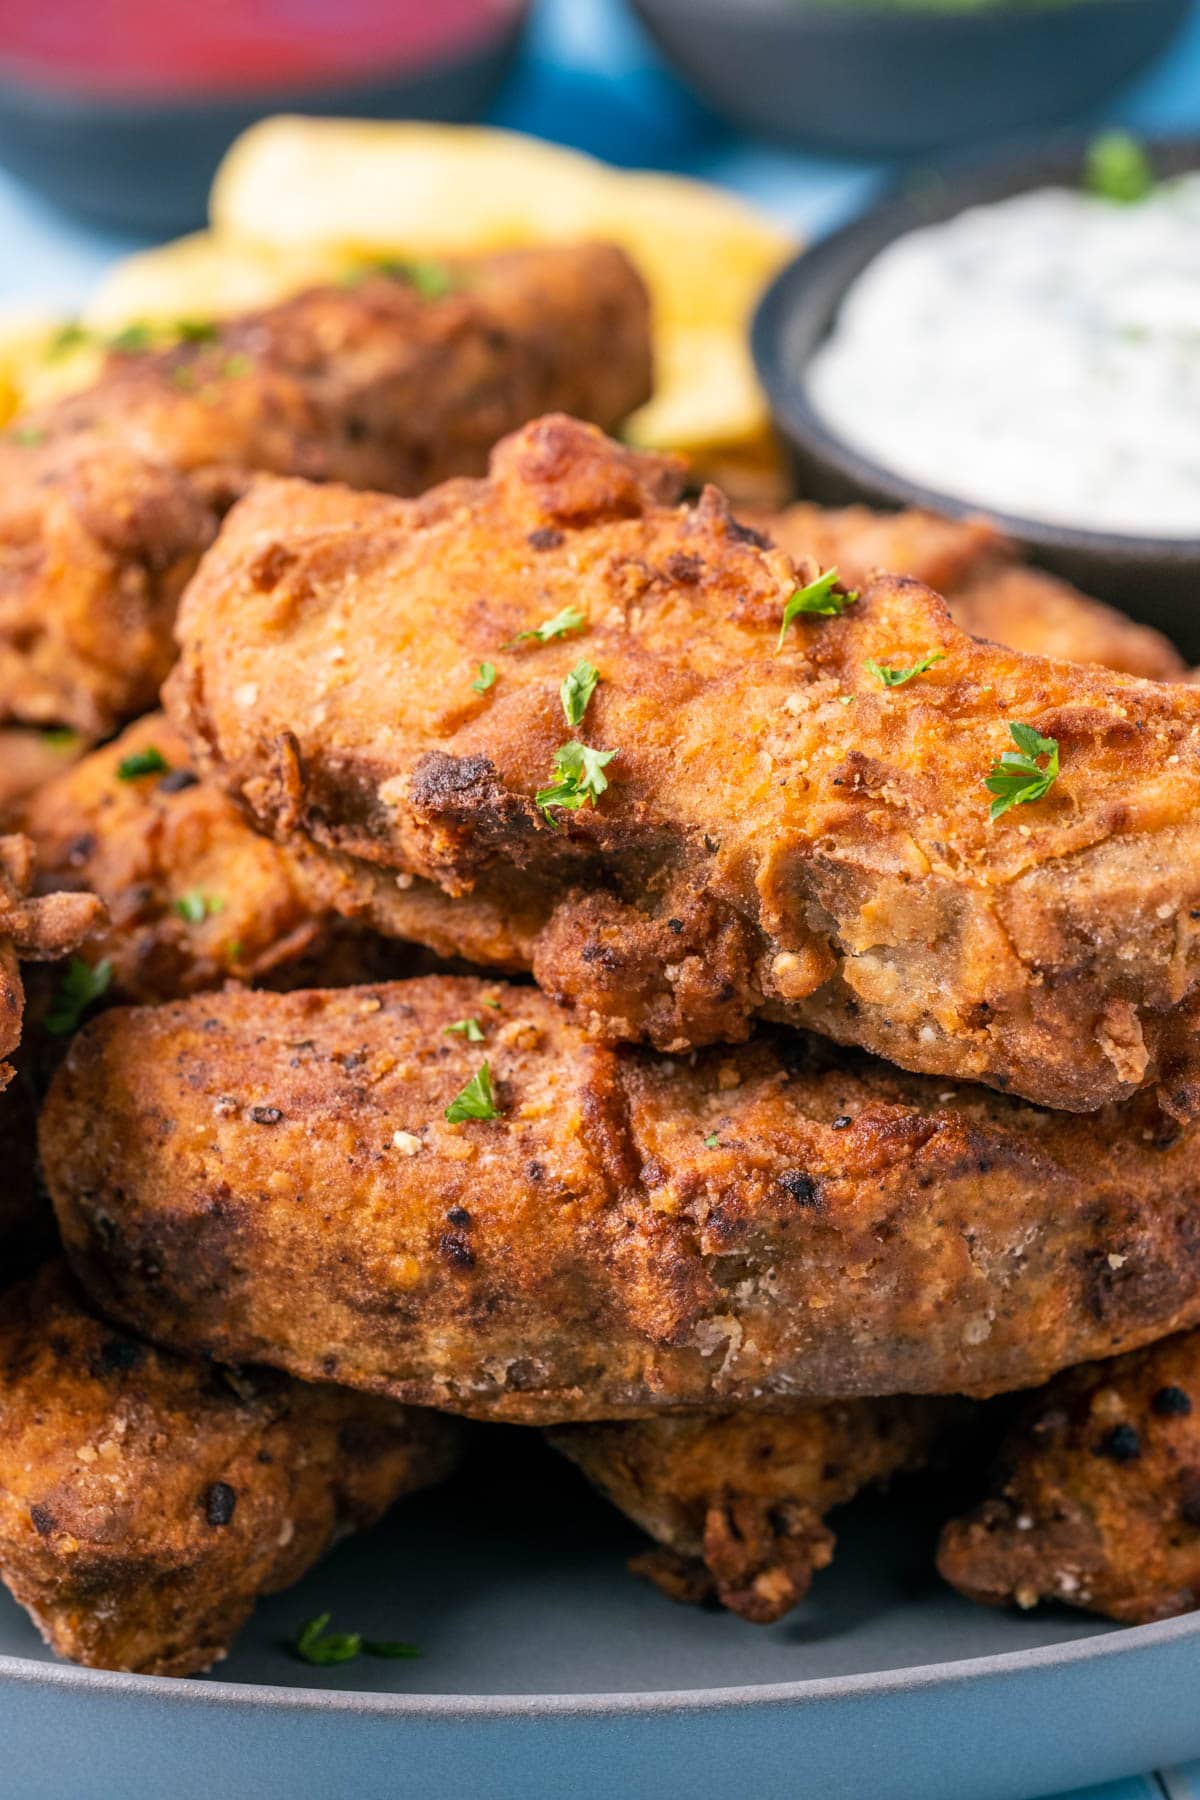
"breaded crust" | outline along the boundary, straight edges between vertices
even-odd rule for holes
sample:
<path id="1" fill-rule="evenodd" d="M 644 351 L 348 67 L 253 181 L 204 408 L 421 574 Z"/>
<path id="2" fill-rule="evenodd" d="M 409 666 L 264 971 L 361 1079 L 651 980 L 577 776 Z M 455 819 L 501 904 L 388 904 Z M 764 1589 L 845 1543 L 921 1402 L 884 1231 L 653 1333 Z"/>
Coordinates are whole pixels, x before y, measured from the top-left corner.
<path id="1" fill-rule="evenodd" d="M 233 990 L 162 1008 L 111 1011 L 74 1037 L 41 1114 L 41 1158 L 68 1252 L 100 1308 L 155 1341 L 490 1418 L 538 1424 L 895 1392 L 981 1393 L 1033 1385 L 1066 1365 L 1142 1343 L 1200 1319 L 1200 1168 L 1195 1135 L 1162 1117 L 1150 1097 L 1091 1117 L 1049 1113 L 975 1089 L 945 1088 L 787 1032 L 680 1061 L 596 1044 L 536 989 L 433 976 L 408 982 L 282 996 Z M 499 1117 L 448 1123 L 444 1111 L 487 1060 Z"/>
<path id="2" fill-rule="evenodd" d="M 54 960 L 74 949 L 103 918 L 103 903 L 90 894 L 51 893 L 39 898 L 31 895 L 34 873 L 34 851 L 29 839 L 19 834 L 0 836 L 0 1059 L 9 1056 L 20 1041 L 24 1009 L 24 994 L 18 960 Z M 12 1066 L 0 1060 L 0 1089 L 11 1079 Z"/>
<path id="3" fill-rule="evenodd" d="M 559 1428 L 550 1434 L 552 1444 L 579 1466 L 605 1496 L 656 1540 L 658 1547 L 631 1560 L 631 1570 L 647 1576 L 671 1598 L 692 1603 L 712 1598 L 751 1623 L 771 1623 L 788 1613 L 808 1592 L 814 1573 L 831 1562 L 836 1541 L 824 1515 L 866 1487 L 923 1464 L 953 1410 L 953 1403 L 931 1399 L 897 1398 L 797 1406 L 779 1414 L 745 1413 Z"/>
<path id="4" fill-rule="evenodd" d="M 455 1461 L 457 1434 L 453 1421 L 324 1386 L 307 1387 L 264 1371 L 223 1370 L 158 1351 L 116 1332 L 86 1311 L 62 1265 L 53 1265 L 0 1301 L 0 1576 L 58 1654 L 90 1666 L 164 1675 L 196 1673 L 222 1658 L 259 1597 L 296 1582 L 337 1536 L 373 1523 L 397 1498 L 443 1478 Z"/>
<path id="5" fill-rule="evenodd" d="M 1066 1372 L 1033 1398 L 1000 1447 L 992 1495 L 970 1514 L 945 1526 L 937 1558 L 941 1575 L 967 1597 L 992 1605 L 1030 1606 L 1051 1599 L 1132 1624 L 1165 1618 L 1200 1606 L 1200 1332 L 1191 1331 L 1111 1361 Z"/>
<path id="6" fill-rule="evenodd" d="M 95 386 L 24 419 L 0 446 L 0 721 L 72 725 L 95 738 L 150 707 L 173 659 L 172 624 L 180 591 L 252 471 L 267 470 L 409 494 L 453 475 L 481 472 L 496 438 L 549 407 L 567 406 L 612 427 L 649 395 L 651 359 L 647 295 L 628 258 L 610 245 L 581 245 L 513 252 L 453 264 L 450 292 L 426 299 L 408 279 L 378 276 L 357 287 L 318 288 L 251 315 L 201 326 L 171 350 L 113 353 Z"/>
<path id="7" fill-rule="evenodd" d="M 744 1036 L 756 1012 L 810 1027 L 924 1072 L 983 1081 L 1055 1107 L 1088 1111 L 1156 1082 L 1181 1117 L 1195 1110 L 1200 922 L 1200 693 L 1005 651 L 960 633 L 935 595 L 908 579 L 883 577 L 839 618 L 800 617 L 775 654 L 783 608 L 805 571 L 737 524 L 714 489 L 693 509 L 672 504 L 678 476 L 669 463 L 622 449 L 576 421 L 548 417 L 499 446 L 488 483 L 451 483 L 413 503 L 266 481 L 237 508 L 189 590 L 179 618 L 183 657 L 166 690 L 168 710 L 201 761 L 279 837 L 338 853 L 340 879 L 416 876 L 514 913 L 539 982 L 575 1006 L 589 1033 L 676 1049 Z M 600 803 L 546 819 L 535 800 L 568 736 L 558 687 L 581 656 L 601 674 L 578 736 L 617 753 Z M 1047 797 L 990 822 L 986 779 L 1016 720 L 1058 740 L 1063 770 Z M 902 688 L 885 689 L 864 662 L 905 664 L 938 648 L 945 659 Z M 566 640 L 513 642 L 570 607 L 588 620 Z M 498 679 L 480 695 L 472 683 L 480 660 L 494 661 Z"/>
<path id="8" fill-rule="evenodd" d="M 85 940 L 80 954 L 93 966 L 105 961 L 112 967 L 107 999 L 154 1003 L 218 986 L 225 980 L 293 986 L 364 979 L 403 972 L 404 950 L 357 931 L 311 893 L 295 856 L 253 830 L 232 799 L 194 776 L 185 746 L 161 714 L 151 714 L 43 786 L 27 799 L 15 817 L 36 848 L 38 890 L 70 889 L 93 893 L 103 902 L 107 917 Z"/>
<path id="9" fill-rule="evenodd" d="M 1159 680 L 1181 679 L 1187 670 L 1183 659 L 1166 637 L 1053 576 L 1020 562 L 1016 549 L 983 519 L 956 520 L 914 509 L 889 514 L 860 506 L 832 509 L 799 502 L 778 513 L 756 517 L 754 522 L 795 559 L 814 559 L 824 568 L 834 565 L 849 587 L 865 587 L 880 570 L 912 576 L 940 592 L 957 624 L 968 633 L 1020 651 L 1067 661 L 1092 663 L 1140 677 Z"/>

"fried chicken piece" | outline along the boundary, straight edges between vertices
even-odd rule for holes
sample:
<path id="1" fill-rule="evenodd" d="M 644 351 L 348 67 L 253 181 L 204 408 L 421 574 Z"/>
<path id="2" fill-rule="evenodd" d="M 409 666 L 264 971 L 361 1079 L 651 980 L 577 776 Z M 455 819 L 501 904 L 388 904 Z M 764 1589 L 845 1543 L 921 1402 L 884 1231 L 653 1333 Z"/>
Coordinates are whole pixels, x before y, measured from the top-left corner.
<path id="1" fill-rule="evenodd" d="M 64 772 L 88 747 L 85 739 L 72 732 L 51 732 L 14 727 L 0 728 L 0 811 L 4 811 L 43 783 Z"/>
<path id="2" fill-rule="evenodd" d="M 536 988 L 431 976 L 403 983 L 284 995 L 233 989 L 156 1009 L 114 1009 L 74 1037 L 41 1114 L 41 1159 L 68 1252 L 100 1308 L 154 1341 L 494 1419 L 543 1424 L 886 1393 L 985 1393 L 1035 1384 L 1059 1369 L 1200 1321 L 1200 1167 L 1195 1136 L 1162 1116 L 1150 1095 L 1093 1116 L 1047 1113 L 977 1088 L 949 1089 L 787 1031 L 681 1061 L 597 1044 Z"/>
<path id="3" fill-rule="evenodd" d="M 324 1386 L 305 1386 L 263 1371 L 224 1370 L 154 1349 L 115 1332 L 86 1311 L 62 1265 L 53 1265 L 0 1301 L 0 1576 L 58 1654 L 89 1666 L 185 1676 L 221 1659 L 259 1597 L 295 1583 L 337 1537 L 372 1524 L 398 1498 L 444 1478 L 455 1460 L 458 1433 L 454 1421 Z"/>
<path id="4" fill-rule="evenodd" d="M 235 803 L 192 773 L 186 748 L 162 715 L 154 713 L 41 788 L 21 807 L 16 819 L 37 848 L 38 890 L 77 888 L 100 896 L 108 916 L 83 944 L 82 955 L 90 965 L 111 964 L 108 998 L 152 1003 L 219 986 L 225 979 L 295 985 L 368 979 L 384 972 L 404 973 L 405 952 L 398 944 L 387 947 L 352 927 L 311 895 L 296 860 L 286 848 L 254 832 Z"/>
<path id="5" fill-rule="evenodd" d="M 865 587 L 880 570 L 912 576 L 941 593 L 956 623 L 969 634 L 1021 651 L 1068 661 L 1097 664 L 1136 676 L 1159 680 L 1183 679 L 1187 665 L 1164 635 L 1083 594 L 1064 581 L 1020 561 L 1016 548 L 985 520 L 957 520 L 913 509 L 888 514 L 857 505 L 836 510 L 799 502 L 774 515 L 763 515 L 754 521 L 795 559 L 812 558 L 824 568 L 835 565 L 848 587 Z"/>
<path id="6" fill-rule="evenodd" d="M 777 1414 L 747 1413 L 564 1427 L 550 1433 L 551 1440 L 609 1500 L 656 1540 L 658 1547 L 635 1558 L 629 1565 L 674 1599 L 691 1603 L 712 1599 L 752 1623 L 772 1623 L 805 1597 L 815 1572 L 831 1563 L 836 1541 L 824 1515 L 862 1490 L 904 1470 L 920 1468 L 954 1410 L 953 1403 L 932 1399 L 898 1398 L 802 1405 Z"/>
<path id="7" fill-rule="evenodd" d="M 1158 1081 L 1181 1117 L 1196 1110 L 1200 957 L 1200 694 L 1006 651 L 960 633 L 935 595 L 909 579 L 882 577 L 839 617 L 797 617 L 776 654 L 784 604 L 810 574 L 734 522 L 714 489 L 694 509 L 672 505 L 679 477 L 670 462 L 619 448 L 577 421 L 548 417 L 500 445 L 487 483 L 452 483 L 410 504 L 293 482 L 264 482 L 236 510 L 190 588 L 180 616 L 183 657 L 167 688 L 168 709 L 197 756 L 275 835 L 337 853 L 337 875 L 386 926 L 395 877 L 420 876 L 508 916 L 536 978 L 602 1038 L 645 1038 L 671 1051 L 746 1035 L 755 1012 L 813 1028 L 923 1072 L 983 1081 L 1057 1108 L 1091 1110 Z M 1017 720 L 1058 742 L 1063 768 L 1047 796 L 991 822 L 984 783 Z M 575 787 L 549 819 L 537 802 L 572 731 L 615 756 L 595 806 Z M 581 727 L 565 726 L 559 684 L 581 657 L 601 673 Z M 937 649 L 945 659 L 901 688 L 887 689 L 865 663 L 907 664 Z M 499 671 L 481 695 L 472 679 L 481 659 Z"/>
<path id="8" fill-rule="evenodd" d="M 1030 1608 L 1040 1600 L 1055 1600 L 1127 1623 L 1148 1622 L 1200 1607 L 1200 1331 L 1193 1330 L 1106 1362 L 1069 1370 L 1034 1397 L 1001 1445 L 993 1494 L 972 1513 L 945 1526 L 938 1553 L 938 1569 L 951 1585 L 977 1602 Z"/>
<path id="9" fill-rule="evenodd" d="M 195 328 L 173 349 L 112 354 L 96 385 L 23 419 L 0 448 L 0 721 L 71 725 L 95 738 L 152 706 L 173 658 L 172 624 L 179 593 L 251 471 L 270 470 L 407 494 L 454 475 L 481 472 L 496 438 L 551 406 L 568 406 L 611 427 L 649 396 L 651 360 L 647 295 L 630 262 L 614 247 L 586 244 L 507 253 L 452 265 L 450 292 L 427 299 L 410 280 L 379 276 L 356 287 L 316 288 L 256 314 Z"/>
<path id="10" fill-rule="evenodd" d="M 72 951 L 103 918 L 103 904 L 92 894 L 51 893 L 41 897 L 31 896 L 34 852 L 29 839 L 19 834 L 0 836 L 0 1059 L 10 1056 L 20 1040 L 24 1008 L 24 995 L 18 959 L 54 960 Z M 12 1078 L 12 1065 L 0 1060 L 0 1089 Z"/>

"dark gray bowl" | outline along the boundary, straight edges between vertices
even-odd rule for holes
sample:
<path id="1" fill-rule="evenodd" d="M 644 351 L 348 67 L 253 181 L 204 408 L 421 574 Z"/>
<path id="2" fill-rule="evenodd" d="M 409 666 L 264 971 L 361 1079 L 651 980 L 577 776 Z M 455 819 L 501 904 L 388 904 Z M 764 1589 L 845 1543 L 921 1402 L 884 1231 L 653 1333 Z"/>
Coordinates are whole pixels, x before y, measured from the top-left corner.
<path id="1" fill-rule="evenodd" d="M 1191 0 L 1046 0 L 960 12 L 920 12 L 867 0 L 633 0 L 647 28 L 673 65 L 717 111 L 744 128 L 800 144 L 872 155 L 928 150 L 1063 123 L 1080 116 L 1146 67 L 1168 44 L 1190 12 Z"/>
<path id="2" fill-rule="evenodd" d="M 1086 146 L 1084 140 L 1056 141 L 1021 159 L 973 167 L 896 193 L 859 220 L 815 245 L 788 264 L 765 292 L 751 329 L 754 359 L 778 428 L 792 455 L 801 494 L 833 505 L 857 501 L 888 507 L 920 506 L 955 516 L 986 514 L 1027 550 L 1033 560 L 1168 633 L 1191 660 L 1200 661 L 1200 541 L 1133 536 L 1066 528 L 1003 514 L 912 482 L 847 445 L 815 412 L 806 390 L 805 371 L 811 356 L 829 332 L 848 286 L 888 243 L 914 227 L 947 219 L 967 206 L 998 200 L 1037 186 L 1079 182 Z M 1200 166 L 1200 139 L 1174 139 L 1150 147 L 1157 172 L 1165 175 Z"/>

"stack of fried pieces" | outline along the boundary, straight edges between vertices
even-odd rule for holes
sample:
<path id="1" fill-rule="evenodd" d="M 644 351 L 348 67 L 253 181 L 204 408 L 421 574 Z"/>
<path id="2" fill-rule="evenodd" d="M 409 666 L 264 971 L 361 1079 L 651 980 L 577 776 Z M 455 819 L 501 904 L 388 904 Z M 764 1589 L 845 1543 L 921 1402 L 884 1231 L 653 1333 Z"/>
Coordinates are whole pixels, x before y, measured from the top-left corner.
<path id="1" fill-rule="evenodd" d="M 458 264 L 432 297 L 398 270 L 110 361 L 97 387 L 21 424 L 1 453 L 0 708 L 8 733 L 0 1051 L 20 1035 L 18 956 L 75 956 L 28 979 L 28 1032 L 4 1100 L 6 1274 L 44 1243 L 32 1186 L 32 1115 L 63 1249 L 0 1301 L 0 1572 L 58 1651 L 91 1664 L 182 1674 L 218 1659 L 258 1595 L 296 1579 L 333 1538 L 451 1468 L 463 1417 L 539 1427 L 657 1541 L 643 1565 L 668 1592 L 775 1620 L 832 1556 L 828 1509 L 928 1457 L 969 1400 L 1038 1387 L 1007 1433 L 995 1495 L 944 1531 L 942 1573 L 982 1600 L 1058 1598 L 1132 1620 L 1192 1606 L 1200 1587 L 1200 1139 L 1200 695 L 1163 639 L 1019 563 L 985 526 L 798 507 L 776 520 L 740 521 L 714 489 L 685 502 L 681 469 L 604 437 L 648 392 L 648 318 L 641 283 L 617 251 L 580 246 Z"/>

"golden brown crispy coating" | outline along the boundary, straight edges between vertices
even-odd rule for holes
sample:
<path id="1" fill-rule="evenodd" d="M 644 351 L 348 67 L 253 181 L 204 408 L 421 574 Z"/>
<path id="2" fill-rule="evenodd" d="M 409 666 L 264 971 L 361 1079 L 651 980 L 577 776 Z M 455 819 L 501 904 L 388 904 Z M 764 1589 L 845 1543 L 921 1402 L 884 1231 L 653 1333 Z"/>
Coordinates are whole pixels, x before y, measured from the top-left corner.
<path id="1" fill-rule="evenodd" d="M 1200 1606 L 1200 1332 L 1190 1331 L 1111 1361 L 1070 1370 L 1034 1397 L 1001 1446 L 992 1497 L 944 1529 L 937 1559 L 943 1577 L 968 1597 L 988 1604 L 1033 1607 L 1040 1599 L 1056 1600 L 1132 1624 L 1160 1619 Z"/>
<path id="2" fill-rule="evenodd" d="M 192 773 L 186 748 L 162 715 L 153 713 L 33 793 L 16 816 L 36 848 L 39 890 L 79 888 L 100 896 L 108 915 L 81 948 L 88 964 L 111 963 L 110 998 L 152 1003 L 219 986 L 225 979 L 293 985 L 367 979 L 383 973 L 380 942 L 352 928 L 311 896 L 298 863 L 287 849 L 254 832 L 232 800 Z M 387 953 L 391 973 L 406 973 L 402 947 L 394 944 Z"/>
<path id="3" fill-rule="evenodd" d="M 170 350 L 112 354 L 97 385 L 24 419 L 0 450 L 0 719 L 72 725 L 96 737 L 151 706 L 173 658 L 171 628 L 179 593 L 249 471 L 272 470 L 408 494 L 452 475 L 481 472 L 490 446 L 502 433 L 551 406 L 568 406 L 611 427 L 648 396 L 650 381 L 648 302 L 639 278 L 620 250 L 599 244 L 513 252 L 454 265 L 455 286 L 441 298 L 424 298 L 410 281 L 379 276 L 358 286 L 315 289 L 255 314 L 206 327 Z"/>
<path id="4" fill-rule="evenodd" d="M 631 1569 L 652 1579 L 671 1598 L 692 1603 L 712 1598 L 751 1623 L 773 1623 L 805 1597 L 815 1572 L 831 1562 L 836 1541 L 824 1515 L 866 1487 L 924 1463 L 954 1404 L 932 1399 L 900 1398 L 806 1405 L 775 1414 L 744 1413 L 558 1428 L 550 1438 L 612 1502 L 656 1540 L 659 1547 L 632 1560 Z"/>
<path id="5" fill-rule="evenodd" d="M 964 631 L 1019 651 L 1097 665 L 1155 680 L 1182 679 L 1187 665 L 1162 634 L 1085 595 L 1058 578 L 1020 562 L 1015 548 L 983 520 L 956 520 L 913 509 L 888 514 L 857 505 L 835 510 L 800 502 L 779 513 L 754 520 L 794 558 L 813 558 L 824 568 L 835 565 L 849 587 L 863 587 L 882 570 L 914 577 L 942 594 L 954 620 Z"/>
<path id="6" fill-rule="evenodd" d="M 116 1333 L 86 1311 L 63 1267 L 54 1264 L 0 1301 L 0 1576 L 58 1654 L 91 1666 L 176 1676 L 202 1670 L 222 1658 L 259 1597 L 296 1582 L 337 1536 L 372 1523 L 399 1497 L 443 1478 L 455 1461 L 457 1433 L 453 1421 L 324 1386 L 307 1387 L 263 1371 L 228 1371 L 162 1352 Z"/>
<path id="7" fill-rule="evenodd" d="M 6 812 L 13 804 L 45 782 L 64 772 L 88 747 L 85 739 L 73 732 L 44 731 L 15 727 L 0 727 L 0 811 Z"/>
<path id="8" fill-rule="evenodd" d="M 499 446 L 488 483 L 451 483 L 413 503 L 266 481 L 237 508 L 189 591 L 179 621 L 184 655 L 168 686 L 168 709 L 202 760 L 278 835 L 338 852 L 341 878 L 384 889 L 397 870 L 506 913 L 540 984 L 574 1004 L 591 1033 L 678 1048 L 745 1035 L 756 1011 L 805 1025 L 927 1072 L 985 1081 L 1057 1107 L 1089 1110 L 1157 1081 L 1180 1116 L 1195 1110 L 1200 926 L 1200 694 L 1005 651 L 961 634 L 935 595 L 907 578 L 881 578 L 841 618 L 798 618 L 776 656 L 781 613 L 799 578 L 789 559 L 737 526 L 714 489 L 693 510 L 668 504 L 678 483 L 670 463 L 621 449 L 574 420 L 545 418 Z M 600 803 L 547 820 L 534 802 L 567 736 L 558 686 L 580 656 L 601 671 L 581 736 L 619 753 Z M 1046 798 L 991 822 L 985 782 L 1015 719 L 1059 741 L 1063 771 Z M 900 689 L 885 688 L 864 662 L 906 663 L 938 648 L 945 660 Z M 508 643 L 570 606 L 590 622 L 566 641 Z M 495 660 L 498 678 L 482 695 L 471 684 L 479 659 Z"/>
<path id="9" fill-rule="evenodd" d="M 785 1031 L 681 1061 L 597 1044 L 537 989 L 433 976 L 374 987 L 279 995 L 232 990 L 166 1007 L 111 1011 L 74 1038 L 41 1115 L 41 1158 L 69 1253 L 101 1308 L 153 1340 L 235 1361 L 252 1360 L 469 1414 L 537 1424 L 894 1392 L 983 1393 L 1035 1384 L 1063 1366 L 1147 1341 L 1200 1319 L 1200 1167 L 1194 1134 L 1163 1118 L 1150 1095 L 1094 1116 L 1050 1114 L 977 1088 L 954 1090 Z M 487 1059 L 500 1117 L 449 1124 L 443 1113 Z M 448 1027 L 476 1019 L 482 1043 Z"/>
<path id="10" fill-rule="evenodd" d="M 20 1040 L 25 1001 L 18 960 L 54 960 L 72 951 L 103 918 L 103 906 L 95 896 L 54 892 L 38 898 L 31 894 L 34 871 L 34 851 L 29 839 L 19 834 L 0 836 L 0 1059 L 10 1055 Z M 0 1089 L 12 1076 L 11 1065 L 0 1060 Z"/>

